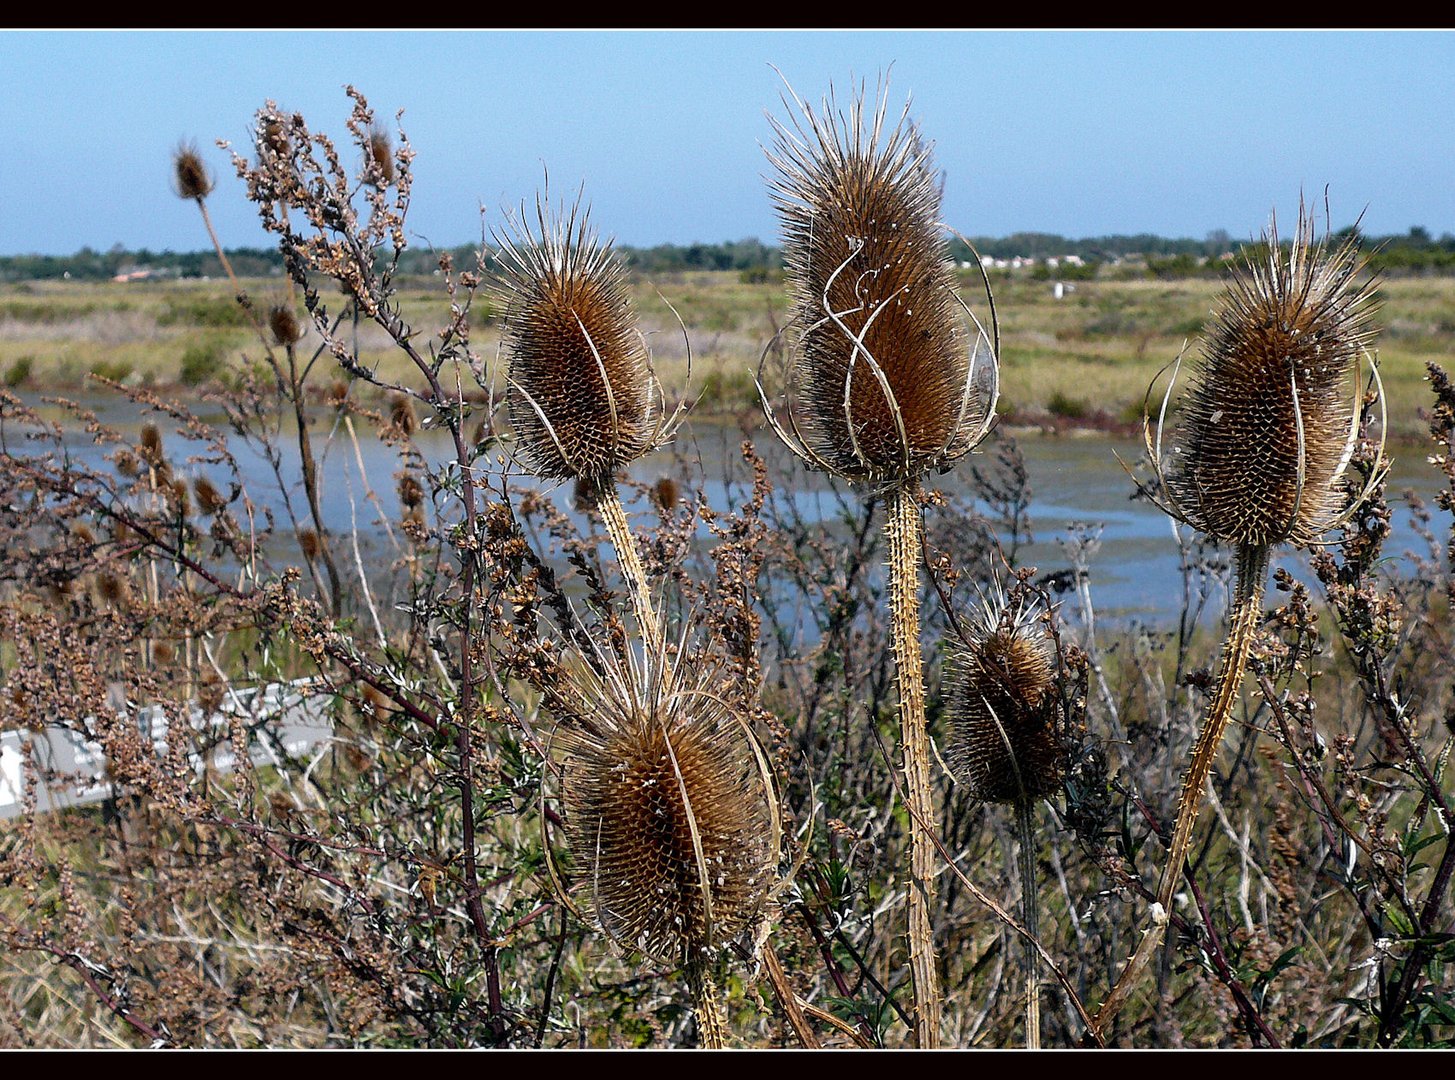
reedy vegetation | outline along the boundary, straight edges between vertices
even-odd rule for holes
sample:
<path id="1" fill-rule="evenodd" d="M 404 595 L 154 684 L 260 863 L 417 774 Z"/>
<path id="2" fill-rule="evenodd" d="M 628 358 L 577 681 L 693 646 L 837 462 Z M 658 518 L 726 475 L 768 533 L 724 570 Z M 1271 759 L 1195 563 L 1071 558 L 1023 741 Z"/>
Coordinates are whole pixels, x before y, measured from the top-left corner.
<path id="1" fill-rule="evenodd" d="M 712 477 L 681 446 L 625 503 L 655 516 L 639 554 L 669 627 L 700 611 L 702 627 L 643 651 L 621 618 L 623 573 L 552 496 L 519 482 L 491 407 L 491 363 L 472 346 L 473 305 L 489 269 L 442 260 L 438 323 L 412 326 L 399 312 L 393 267 L 404 248 L 413 152 L 399 131 L 383 164 L 373 111 L 355 94 L 344 148 L 269 104 L 237 169 L 288 265 L 303 336 L 258 314 L 260 366 L 239 368 L 218 427 L 148 392 L 118 388 L 155 419 L 139 433 L 108 429 L 75 403 L 58 425 L 7 391 L 0 399 L 4 730 L 50 722 L 99 743 L 115 793 L 100 809 L 24 815 L 0 826 L 0 1042 L 207 1045 L 679 1045 L 720 1020 L 725 1040 L 746 1045 L 907 1043 L 915 1037 L 903 932 L 912 841 L 881 732 L 897 727 L 895 664 L 885 578 L 884 491 L 861 492 L 743 447 Z M 1429 1045 L 1450 1041 L 1450 742 L 1455 473 L 1455 389 L 1432 367 L 1431 458 L 1448 481 L 1437 508 L 1418 507 L 1431 549 L 1403 578 L 1381 564 L 1391 510 L 1363 427 L 1339 484 L 1369 495 L 1313 564 L 1328 615 L 1301 583 L 1275 576 L 1279 605 L 1251 621 L 1248 693 L 1233 697 L 1230 748 L 1212 761 L 1207 836 L 1179 866 L 1165 957 L 1101 1034 L 1110 1045 Z M 1012 569 L 1011 603 L 1040 595 L 1065 759 L 1033 868 L 1047 885 L 1037 931 L 1046 1045 L 1077 1045 L 1145 925 L 1190 743 L 1214 683 L 1203 633 L 1230 582 L 1227 552 L 1196 536 L 1181 540 L 1187 602 L 1176 628 L 1094 626 L 1094 533 L 1071 538 L 1065 568 L 1019 566 L 1028 494 L 1013 440 L 994 435 L 964 488 L 926 492 L 925 573 L 914 590 L 929 641 L 953 635 L 946 616 Z M 634 684 L 677 687 L 673 709 L 748 792 L 747 821 L 783 821 L 781 859 L 758 832 L 711 942 L 735 955 L 719 969 L 722 1010 L 699 1025 L 676 988 L 682 957 L 620 951 L 593 923 L 585 818 L 596 787 L 574 785 L 570 750 L 607 753 L 606 725 L 592 738 L 559 708 L 613 684 L 613 672 Z M 937 889 L 926 907 L 944 999 L 937 1022 L 946 1045 L 1009 1045 L 1018 1035 L 1024 1003 L 1007 985 L 1016 882 L 1006 859 L 1015 825 L 931 770 Z M 321 755 L 290 756 L 269 719 L 233 711 L 220 727 L 190 727 L 190 711 L 222 712 L 231 690 L 300 676 L 334 719 L 335 739 Z M 349 484 L 376 511 L 381 536 L 328 530 L 306 506 L 308 481 L 275 452 L 282 438 L 314 440 L 314 486 Z M 370 322 L 389 337 L 415 374 L 383 385 L 357 354 L 354 327 Z M 247 444 L 269 462 L 284 520 L 274 523 L 230 447 Z M 938 654 L 925 668 L 926 736 L 952 739 Z M 397 478 L 365 475 L 353 440 L 378 436 L 398 454 Z M 152 705 L 173 721 L 164 753 L 142 734 L 140 709 Z M 238 769 L 196 771 L 187 756 L 232 752 Z M 64 447 L 81 432 L 106 454 L 92 467 Z M 240 298 L 245 311 L 268 312 L 288 298 Z M 272 763 L 255 767 L 247 751 L 266 745 Z M 341 584 L 317 566 L 332 552 Z"/>

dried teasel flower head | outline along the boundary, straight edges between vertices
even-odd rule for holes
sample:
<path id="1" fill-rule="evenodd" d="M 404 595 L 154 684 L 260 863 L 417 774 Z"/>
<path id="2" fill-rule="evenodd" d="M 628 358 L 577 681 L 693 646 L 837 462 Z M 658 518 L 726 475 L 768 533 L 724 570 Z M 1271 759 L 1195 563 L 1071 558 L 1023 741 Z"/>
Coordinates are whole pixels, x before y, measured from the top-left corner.
<path id="1" fill-rule="evenodd" d="M 509 357 L 507 406 L 524 466 L 541 478 L 605 484 L 616 470 L 667 441 L 682 410 L 668 418 L 643 334 L 638 330 L 623 266 L 609 243 L 600 241 L 579 198 L 569 210 L 551 214 L 538 196 L 533 227 L 523 206 L 507 232 L 496 232 L 500 270 L 494 289 L 502 318 L 502 344 Z"/>
<path id="2" fill-rule="evenodd" d="M 198 475 L 193 482 L 193 489 L 196 495 L 199 508 L 203 514 L 210 517 L 223 511 L 226 507 L 228 500 L 210 479 L 204 475 Z"/>
<path id="3" fill-rule="evenodd" d="M 948 646 L 943 707 L 952 727 L 945 759 L 952 773 L 974 798 L 997 803 L 1045 796 L 1055 790 L 1063 777 L 1065 756 L 1061 741 L 1062 714 L 1055 649 L 1044 622 L 1044 610 L 1032 597 L 1009 601 L 997 582 L 985 602 L 977 622 L 967 629 L 964 641 L 952 637 Z"/>
<path id="4" fill-rule="evenodd" d="M 271 306 L 268 313 L 268 324 L 275 341 L 280 345 L 285 346 L 296 343 L 304 336 L 304 328 L 291 305 L 280 303 Z"/>
<path id="5" fill-rule="evenodd" d="M 784 380 L 788 429 L 780 425 L 764 393 L 765 413 L 780 437 L 812 466 L 856 481 L 892 486 L 914 481 L 930 470 L 945 471 L 978 444 L 992 427 L 998 395 L 998 332 L 991 295 L 991 330 L 987 331 L 960 298 L 940 213 L 941 193 L 929 146 L 905 110 L 892 125 L 887 119 L 887 87 L 881 84 L 876 102 L 868 102 L 862 86 L 845 112 L 830 93 L 818 112 L 794 96 L 790 123 L 774 120 L 775 146 L 767 155 L 777 174 L 769 184 L 781 223 L 792 308 Z"/>
<path id="6" fill-rule="evenodd" d="M 365 174 L 367 181 L 377 187 L 387 187 L 395 181 L 395 165 L 391 140 L 387 131 L 381 127 L 375 126 L 369 129 L 366 140 L 366 151 Z"/>
<path id="7" fill-rule="evenodd" d="M 1162 453 L 1170 381 L 1153 438 L 1150 417 L 1144 427 L 1148 451 L 1160 482 L 1163 510 L 1213 539 L 1258 549 L 1281 543 L 1307 546 L 1344 521 L 1364 496 L 1341 515 L 1342 478 L 1358 439 L 1361 408 L 1360 361 L 1376 335 L 1374 280 L 1358 280 L 1368 261 L 1360 253 L 1357 231 L 1335 246 L 1326 237 L 1315 241 L 1313 221 L 1301 203 L 1296 231 L 1287 253 L 1280 247 L 1275 218 L 1260 243 L 1242 251 L 1201 347 L 1176 429 L 1168 434 L 1171 454 Z M 1385 470 L 1382 449 L 1365 495 Z M 1371 381 L 1378 384 L 1378 368 L 1371 363 Z"/>
<path id="8" fill-rule="evenodd" d="M 422 504 L 424 497 L 424 490 L 418 479 L 413 474 L 405 472 L 399 475 L 397 485 L 397 492 L 400 503 L 407 509 L 414 509 Z"/>
<path id="9" fill-rule="evenodd" d="M 174 190 L 181 198 L 199 200 L 205 198 L 214 189 L 214 182 L 195 145 L 189 142 L 182 142 L 173 153 Z"/>
<path id="10" fill-rule="evenodd" d="M 141 428 L 139 449 L 141 457 L 149 466 L 156 467 L 161 466 L 165 461 L 163 441 L 160 430 L 155 423 L 147 422 Z"/>
<path id="11" fill-rule="evenodd" d="M 674 510 L 682 498 L 681 486 L 675 478 L 665 474 L 653 484 L 650 492 L 650 496 L 654 504 L 664 513 Z"/>
<path id="12" fill-rule="evenodd" d="M 560 795 L 566 814 L 574 887 L 562 896 L 625 950 L 635 950 L 659 962 L 688 966 L 752 926 L 772 889 L 779 861 L 781 824 L 768 764 L 746 722 L 722 691 L 724 666 L 670 656 L 660 642 L 642 657 L 619 658 L 614 652 L 598 651 L 590 663 L 580 657 L 566 664 L 554 707 L 558 722 L 551 743 L 560 763 Z"/>

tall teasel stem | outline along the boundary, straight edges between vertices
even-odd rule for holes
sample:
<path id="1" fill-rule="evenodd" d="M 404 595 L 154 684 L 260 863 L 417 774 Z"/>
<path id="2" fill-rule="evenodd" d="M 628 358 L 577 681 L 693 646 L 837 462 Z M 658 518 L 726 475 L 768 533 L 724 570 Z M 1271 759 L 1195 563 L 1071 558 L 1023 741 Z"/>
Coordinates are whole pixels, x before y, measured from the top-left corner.
<path id="1" fill-rule="evenodd" d="M 1348 497 L 1343 478 L 1359 436 L 1364 388 L 1359 385 L 1359 365 L 1376 333 L 1371 317 L 1377 301 L 1372 278 L 1358 279 L 1365 266 L 1356 232 L 1331 249 L 1327 240 L 1315 241 L 1313 223 L 1301 204 L 1296 232 L 1285 254 L 1272 225 L 1259 245 L 1245 250 L 1203 340 L 1194 383 L 1186 395 L 1169 469 L 1162 454 L 1163 426 L 1173 385 L 1167 385 L 1154 442 L 1150 415 L 1144 423 L 1144 438 L 1159 490 L 1148 494 L 1172 517 L 1233 548 L 1237 558 L 1234 599 L 1217 684 L 1184 777 L 1167 861 L 1162 871 L 1151 926 L 1096 1016 L 1094 1027 L 1100 1034 L 1125 1002 L 1162 940 L 1205 786 L 1234 705 L 1261 610 L 1271 551 L 1279 544 L 1307 547 L 1348 520 L 1386 472 L 1381 448 L 1367 485 L 1341 513 L 1338 505 Z M 1348 386 L 1352 371 L 1356 390 L 1351 404 Z M 1373 385 L 1379 385 L 1377 363 L 1370 372 Z"/>
<path id="2" fill-rule="evenodd" d="M 918 596 L 922 533 L 918 502 L 921 479 L 932 469 L 943 472 L 974 450 L 993 425 L 998 389 L 998 328 L 982 326 L 960 298 L 940 211 L 940 180 L 927 142 L 905 112 L 892 122 L 882 84 L 878 101 L 867 101 L 862 89 L 842 111 L 830 96 L 817 111 L 795 97 L 796 115 L 786 124 L 775 122 L 773 195 L 782 225 L 794 347 L 783 352 L 786 424 L 764 398 L 766 420 L 787 446 L 811 466 L 884 495 L 887 499 L 892 643 L 897 672 L 905 796 L 910 816 L 909 955 L 915 1003 L 914 1036 L 919 1047 L 938 1046 L 941 1002 L 933 940 L 935 828 L 925 713 Z"/>
<path id="3" fill-rule="evenodd" d="M 633 610 L 644 639 L 654 648 L 662 641 L 663 633 L 662 623 L 656 608 L 646 573 L 638 553 L 636 541 L 631 531 L 618 492 L 609 477 L 597 483 L 591 496 L 602 519 L 616 552 L 623 577 L 629 589 Z"/>
<path id="4" fill-rule="evenodd" d="M 922 549 L 922 525 L 918 500 L 919 485 L 914 483 L 893 489 L 888 500 L 888 532 L 891 599 L 891 630 L 897 677 L 905 794 L 909 816 L 911 859 L 908 944 L 915 1003 L 914 1018 L 916 1043 L 922 1048 L 938 1047 L 941 997 L 933 938 L 933 915 L 936 891 L 934 878 L 936 855 L 932 837 L 936 824 L 931 785 L 920 636 L 919 565 Z"/>
<path id="5" fill-rule="evenodd" d="M 701 1045 L 708 1049 L 723 1049 L 727 1043 L 727 1031 L 721 996 L 706 958 L 700 958 L 688 963 L 686 970 L 686 976 L 693 1002 L 693 1007 Z"/>
<path id="6" fill-rule="evenodd" d="M 1022 938 L 1025 985 L 1025 1012 L 1026 1044 L 1028 1049 L 1040 1049 L 1040 1026 L 1039 954 L 1035 942 L 1039 940 L 1038 917 L 1039 906 L 1035 867 L 1036 863 L 1034 837 L 1035 799 L 1023 797 L 1016 800 L 1022 901 L 1022 921 L 1030 936 Z"/>

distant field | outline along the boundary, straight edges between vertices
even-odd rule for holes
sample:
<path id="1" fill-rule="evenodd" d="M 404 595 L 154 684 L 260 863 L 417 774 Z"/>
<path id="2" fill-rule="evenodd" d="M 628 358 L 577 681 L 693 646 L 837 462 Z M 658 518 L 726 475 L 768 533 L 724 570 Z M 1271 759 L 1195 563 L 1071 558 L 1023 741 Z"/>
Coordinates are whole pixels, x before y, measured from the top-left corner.
<path id="1" fill-rule="evenodd" d="M 90 374 L 183 391 L 202 388 L 259 355 L 258 342 L 223 280 L 153 283 L 25 283 L 0 286 L 0 380 L 13 387 L 59 391 L 80 388 Z M 1003 277 L 994 282 L 1003 338 L 1002 412 L 1010 420 L 1124 421 L 1139 415 L 1147 384 L 1187 340 L 1194 345 L 1220 286 L 1212 281 L 1097 280 L 1079 282 L 1058 301 L 1049 282 Z M 693 356 L 692 391 L 707 410 L 731 412 L 755 406 L 752 376 L 764 348 L 784 321 L 785 297 L 781 283 L 747 283 L 735 272 L 685 272 L 636 280 L 637 306 L 668 390 L 682 385 L 687 349 L 669 303 L 684 321 Z M 1431 359 L 1449 366 L 1455 356 L 1455 278 L 1405 278 L 1384 283 L 1379 354 L 1394 432 L 1413 435 L 1423 429 L 1416 410 L 1426 404 L 1425 363 Z M 445 309 L 435 280 L 415 277 L 400 290 L 405 316 L 426 335 L 444 323 Z M 408 379 L 399 357 L 378 331 L 361 324 L 358 341 L 365 363 L 377 362 L 385 375 Z M 483 297 L 476 305 L 475 345 L 492 370 L 500 370 L 491 305 Z M 279 280 L 257 279 L 245 283 L 261 309 L 283 298 Z M 983 318 L 984 304 L 972 282 L 965 287 L 966 298 Z"/>

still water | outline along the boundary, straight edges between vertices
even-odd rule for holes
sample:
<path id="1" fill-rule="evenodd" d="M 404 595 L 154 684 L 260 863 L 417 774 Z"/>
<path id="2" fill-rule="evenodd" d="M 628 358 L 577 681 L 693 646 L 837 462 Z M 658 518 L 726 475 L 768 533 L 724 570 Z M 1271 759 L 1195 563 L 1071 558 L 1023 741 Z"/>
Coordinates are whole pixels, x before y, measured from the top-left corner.
<path id="1" fill-rule="evenodd" d="M 1142 454 L 1140 443 L 1105 437 L 1059 437 L 1032 435 L 1017 439 L 1030 490 L 1028 516 L 1033 542 L 1020 547 L 1017 562 L 1050 574 L 1071 565 L 1063 541 L 1080 532 L 1099 541 L 1088 560 L 1098 617 L 1160 621 L 1174 618 L 1182 603 L 1182 576 L 1178 549 L 1169 519 L 1146 501 L 1132 499 L 1134 487 L 1116 457 L 1133 464 Z M 365 569 L 386 565 L 393 551 L 379 522 L 380 512 L 397 524 L 400 513 L 394 477 L 401 467 L 400 455 L 362 427 L 356 447 L 341 425 L 325 423 L 313 431 L 321 472 L 323 518 L 330 533 L 347 534 L 357 527 Z M 631 470 L 632 479 L 650 483 L 667 474 L 678 480 L 685 494 L 700 489 L 715 510 L 731 510 L 745 497 L 750 477 L 739 453 L 744 434 L 735 426 L 705 421 L 684 426 L 672 447 L 641 459 Z M 1399 446 L 1390 450 L 1393 463 L 1387 490 L 1394 509 L 1393 533 L 1385 548 L 1391 573 L 1413 570 L 1412 552 L 1430 553 L 1401 497 L 1409 489 L 1429 502 L 1441 480 L 1418 446 Z M 753 437 L 779 492 L 805 520 L 836 520 L 842 499 L 855 497 L 796 463 L 767 431 Z M 153 419 L 163 433 L 166 453 L 181 476 L 206 475 L 225 490 L 230 475 L 219 466 L 188 460 L 205 448 L 180 436 L 176 424 L 117 396 L 99 396 L 83 401 L 103 422 L 134 440 L 144 420 Z M 270 510 L 284 527 L 287 509 L 265 449 L 232 436 L 228 441 L 243 481 L 260 510 Z M 296 514 L 306 519 L 306 505 L 299 476 L 297 443 L 285 421 L 274 450 Z M 80 462 L 98 466 L 106 451 L 53 407 L 44 414 L 66 426 L 65 449 Z M 448 461 L 453 451 L 444 434 L 424 429 L 415 443 L 431 462 Z M 970 471 L 964 464 L 931 481 L 950 494 L 967 494 Z M 549 488 L 548 496 L 578 524 L 582 523 L 569 486 Z M 1286 551 L 1275 561 L 1303 580 L 1311 580 L 1304 554 Z M 658 517 L 641 499 L 627 505 L 635 523 L 654 524 Z M 12 429 L 3 433 L 5 448 L 15 453 L 34 452 Z M 225 428 L 223 414 L 201 409 L 198 416 Z M 1449 524 L 1437 511 L 1433 526 L 1438 536 Z"/>

